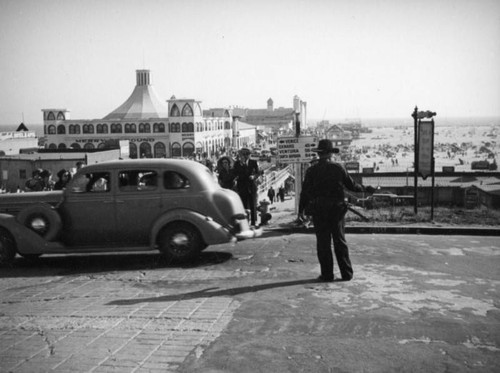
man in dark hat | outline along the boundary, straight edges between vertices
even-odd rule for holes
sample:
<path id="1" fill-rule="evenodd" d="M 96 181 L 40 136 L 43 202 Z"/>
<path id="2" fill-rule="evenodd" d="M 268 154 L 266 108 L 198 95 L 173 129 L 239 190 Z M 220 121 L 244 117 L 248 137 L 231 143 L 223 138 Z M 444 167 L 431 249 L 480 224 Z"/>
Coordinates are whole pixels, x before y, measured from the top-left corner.
<path id="1" fill-rule="evenodd" d="M 334 251 L 343 281 L 350 281 L 354 275 L 349 255 L 347 243 L 345 237 L 345 224 L 344 217 L 347 210 L 344 193 L 344 187 L 354 192 L 364 192 L 372 193 L 376 190 L 370 186 L 364 186 L 355 182 L 342 165 L 332 160 L 332 154 L 340 152 L 338 148 L 334 148 L 331 141 L 327 139 L 322 139 L 313 151 L 318 153 L 319 162 L 313 166 L 307 169 L 305 176 L 301 194 L 308 215 L 312 215 L 317 241 L 317 254 L 321 269 L 321 274 L 317 280 L 324 282 L 334 281 L 333 260 L 331 245 L 333 238 Z"/>
<path id="2" fill-rule="evenodd" d="M 247 148 L 242 148 L 239 152 L 239 158 L 233 167 L 233 174 L 236 180 L 237 191 L 243 203 L 245 209 L 250 210 L 250 219 L 251 225 L 256 226 L 256 220 L 257 188 L 256 180 L 260 175 L 260 173 L 257 161 L 250 159 L 250 150 Z"/>

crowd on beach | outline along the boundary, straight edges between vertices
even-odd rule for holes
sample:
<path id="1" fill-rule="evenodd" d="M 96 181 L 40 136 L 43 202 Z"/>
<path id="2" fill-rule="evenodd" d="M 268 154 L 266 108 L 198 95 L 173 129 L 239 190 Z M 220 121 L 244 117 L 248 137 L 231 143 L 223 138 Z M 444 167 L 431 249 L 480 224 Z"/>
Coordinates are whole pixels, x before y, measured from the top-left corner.
<path id="1" fill-rule="evenodd" d="M 500 151 L 500 143 L 497 143 L 498 129 L 494 126 L 485 126 L 469 127 L 463 126 L 453 127 L 436 127 L 434 137 L 434 154 L 436 171 L 441 171 L 441 167 L 452 166 L 456 172 L 471 171 L 472 162 L 484 161 L 492 165 L 490 169 L 495 169 L 497 157 Z M 366 167 L 373 168 L 375 172 L 404 172 L 412 169 L 414 161 L 414 146 L 413 129 L 407 128 L 379 127 L 359 138 L 354 140 L 349 147 L 341 152 L 341 160 L 345 162 L 354 161 L 360 163 L 360 170 Z"/>

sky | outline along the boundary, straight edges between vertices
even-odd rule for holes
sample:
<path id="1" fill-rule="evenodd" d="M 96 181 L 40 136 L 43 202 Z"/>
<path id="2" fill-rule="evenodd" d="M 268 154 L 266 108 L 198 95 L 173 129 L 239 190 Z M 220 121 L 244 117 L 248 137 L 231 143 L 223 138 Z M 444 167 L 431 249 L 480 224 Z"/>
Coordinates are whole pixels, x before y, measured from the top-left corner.
<path id="1" fill-rule="evenodd" d="M 63 108 L 71 110 L 71 119 L 100 119 L 122 104 L 134 90 L 136 69 L 150 69 L 151 82 L 160 99 L 167 100 L 172 96 L 201 100 L 203 109 L 236 106 L 255 109 L 266 108 L 268 98 L 273 98 L 274 107 L 292 107 L 295 94 L 307 103 L 308 121 L 338 118 L 408 118 L 417 104 L 419 109 L 436 111 L 440 117 L 483 116 L 500 116 L 500 0 L 488 0 L 187 0 L 0 0 L 0 124 L 42 124 L 42 109 Z"/>

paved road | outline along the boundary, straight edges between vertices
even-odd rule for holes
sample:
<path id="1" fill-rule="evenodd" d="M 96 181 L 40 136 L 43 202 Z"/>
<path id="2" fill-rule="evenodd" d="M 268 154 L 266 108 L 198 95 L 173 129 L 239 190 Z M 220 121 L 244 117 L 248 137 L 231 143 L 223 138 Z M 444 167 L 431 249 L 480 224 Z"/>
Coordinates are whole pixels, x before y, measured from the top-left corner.
<path id="1" fill-rule="evenodd" d="M 186 267 L 165 266 L 156 254 L 42 257 L 35 265 L 18 258 L 13 268 L 0 268 L 0 372 L 7 372 L 167 372 L 500 372 L 500 245 L 496 237 L 403 235 L 348 235 L 355 272 L 354 281 L 320 284 L 312 281 L 318 274 L 313 235 L 275 234 L 261 239 L 209 248 L 196 266 Z"/>

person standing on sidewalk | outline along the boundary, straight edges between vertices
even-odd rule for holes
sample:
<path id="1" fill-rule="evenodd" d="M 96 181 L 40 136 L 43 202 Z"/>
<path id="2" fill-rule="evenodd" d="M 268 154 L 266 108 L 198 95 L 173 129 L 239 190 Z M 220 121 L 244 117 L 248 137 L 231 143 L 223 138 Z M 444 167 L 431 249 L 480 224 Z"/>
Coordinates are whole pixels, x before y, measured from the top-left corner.
<path id="1" fill-rule="evenodd" d="M 350 281 L 353 276 L 353 270 L 345 237 L 345 224 L 344 217 L 347 211 L 344 193 L 344 187 L 354 192 L 364 192 L 372 193 L 376 190 L 370 186 L 364 186 L 355 182 L 342 165 L 332 160 L 332 155 L 339 152 L 339 148 L 334 148 L 331 141 L 327 139 L 322 139 L 313 151 L 318 153 L 320 162 L 306 170 L 302 191 L 303 202 L 306 207 L 306 214 L 312 216 L 317 242 L 317 254 L 321 269 L 321 274 L 317 280 L 323 282 L 330 282 L 334 280 L 333 256 L 331 245 L 333 241 L 335 255 L 343 281 Z"/>
<path id="2" fill-rule="evenodd" d="M 243 203 L 245 209 L 250 210 L 250 221 L 252 226 L 256 226 L 257 187 L 256 180 L 260 175 L 260 173 L 257 161 L 250 159 L 250 150 L 247 148 L 242 148 L 239 153 L 239 158 L 233 167 L 233 174 L 236 179 L 237 191 Z"/>

